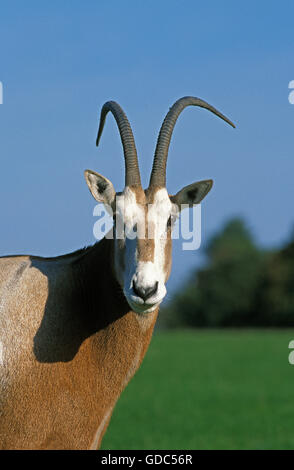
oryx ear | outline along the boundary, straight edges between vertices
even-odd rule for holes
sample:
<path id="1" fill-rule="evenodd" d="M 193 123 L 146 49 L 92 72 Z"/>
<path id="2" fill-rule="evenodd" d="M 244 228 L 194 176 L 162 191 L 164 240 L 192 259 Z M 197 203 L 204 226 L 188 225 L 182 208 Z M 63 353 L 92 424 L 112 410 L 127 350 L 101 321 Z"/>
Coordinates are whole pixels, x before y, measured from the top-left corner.
<path id="1" fill-rule="evenodd" d="M 116 193 L 112 183 L 108 179 L 101 175 L 91 170 L 85 170 L 84 174 L 85 176 L 86 182 L 91 193 L 95 200 L 111 206 L 115 199 Z"/>
<path id="2" fill-rule="evenodd" d="M 211 189 L 213 184 L 213 180 L 203 180 L 205 181 L 196 182 L 189 185 L 180 190 L 175 196 L 171 196 L 170 198 L 173 203 L 177 204 L 180 209 L 182 204 L 188 205 L 187 204 L 191 207 L 197 203 L 198 205 Z"/>

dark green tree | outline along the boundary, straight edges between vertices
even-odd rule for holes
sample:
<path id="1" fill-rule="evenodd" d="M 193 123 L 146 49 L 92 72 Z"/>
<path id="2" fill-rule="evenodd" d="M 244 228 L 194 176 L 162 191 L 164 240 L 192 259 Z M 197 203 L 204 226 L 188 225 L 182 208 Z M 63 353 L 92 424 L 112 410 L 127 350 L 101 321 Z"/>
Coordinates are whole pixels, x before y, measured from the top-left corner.
<path id="1" fill-rule="evenodd" d="M 228 222 L 221 231 L 212 238 L 206 248 L 206 262 L 204 267 L 195 273 L 185 289 L 175 296 L 173 302 L 161 312 L 160 319 L 161 326 L 172 327 L 185 326 L 190 327 L 197 326 L 209 327 L 242 326 L 254 323 L 255 312 L 253 306 L 256 299 L 256 291 L 259 286 L 265 257 L 264 253 L 257 248 L 248 229 L 241 219 L 236 218 Z"/>
<path id="2" fill-rule="evenodd" d="M 277 326 L 294 326 L 294 230 L 289 241 L 283 248 L 269 256 L 267 260 L 259 288 L 256 293 L 256 299 L 255 303 L 256 307 L 258 324 L 262 325 Z"/>

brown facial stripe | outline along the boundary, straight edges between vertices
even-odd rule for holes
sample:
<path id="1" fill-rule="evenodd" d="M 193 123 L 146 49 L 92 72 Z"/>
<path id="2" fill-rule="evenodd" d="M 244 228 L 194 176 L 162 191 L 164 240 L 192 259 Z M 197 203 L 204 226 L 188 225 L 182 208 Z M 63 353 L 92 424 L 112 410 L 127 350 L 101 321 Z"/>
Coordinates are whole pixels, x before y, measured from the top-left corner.
<path id="1" fill-rule="evenodd" d="M 154 262 L 155 248 L 154 232 L 153 223 L 148 223 L 148 204 L 143 206 L 145 214 L 145 231 L 144 238 L 138 237 L 137 242 L 137 251 L 138 261 L 142 261 L 145 262 L 149 261 Z"/>
<path id="2" fill-rule="evenodd" d="M 146 262 L 149 261 L 154 262 L 154 239 L 148 239 L 148 222 L 147 218 L 148 212 L 148 207 L 146 195 L 144 190 L 140 187 L 132 186 L 130 188 L 135 195 L 137 204 L 144 208 L 145 216 L 145 231 L 144 238 L 137 238 L 137 251 L 138 261 Z"/>
<path id="3" fill-rule="evenodd" d="M 165 247 L 165 254 L 164 271 L 166 275 L 166 280 L 169 278 L 171 270 L 172 258 L 172 252 L 171 254 L 172 248 L 171 229 L 172 228 L 169 228 L 167 233 L 167 237 Z"/>
<path id="4" fill-rule="evenodd" d="M 168 228 L 167 232 L 164 257 L 165 255 L 164 267 L 164 271 L 166 274 L 166 280 L 169 278 L 171 270 L 171 266 L 172 262 L 171 260 L 172 256 L 172 242 L 171 235 L 172 231 L 171 228 Z M 145 191 L 146 196 L 146 200 L 147 198 L 149 204 L 152 204 L 154 202 L 155 196 L 158 191 L 162 189 L 162 186 L 152 186 Z"/>
<path id="5" fill-rule="evenodd" d="M 148 227 L 148 221 L 147 217 L 148 213 L 148 204 L 153 204 L 157 192 L 163 188 L 160 186 L 156 186 L 150 187 L 144 191 L 142 188 L 135 186 L 129 187 L 135 195 L 137 204 L 138 204 L 144 207 L 145 215 L 145 239 L 139 238 L 137 240 L 137 245 L 138 261 L 149 261 L 154 262 L 155 250 L 154 232 L 151 222 Z M 167 233 L 167 239 L 165 249 L 165 262 L 164 269 L 167 274 L 167 278 L 169 276 L 171 268 L 171 248 L 172 244 L 171 235 L 171 230 L 169 229 Z M 150 239 L 147 237 L 150 236 Z"/>
<path id="6" fill-rule="evenodd" d="M 142 261 L 145 262 L 149 261 L 154 262 L 154 260 L 155 244 L 154 239 L 147 239 L 149 238 L 142 239 L 138 238 L 137 241 L 137 251 L 138 261 Z"/>

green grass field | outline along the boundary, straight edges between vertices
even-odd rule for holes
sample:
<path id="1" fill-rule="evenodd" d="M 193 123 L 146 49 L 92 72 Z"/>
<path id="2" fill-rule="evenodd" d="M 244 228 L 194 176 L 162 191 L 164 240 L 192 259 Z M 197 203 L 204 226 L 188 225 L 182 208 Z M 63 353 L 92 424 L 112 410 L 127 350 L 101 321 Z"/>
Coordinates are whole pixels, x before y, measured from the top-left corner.
<path id="1" fill-rule="evenodd" d="M 289 449 L 294 449 L 294 365 L 290 365 L 288 361 L 290 340 L 294 338 L 294 330 L 198 330 L 162 333 L 155 334 L 142 366 L 123 393 L 116 407 L 102 444 L 102 449 Z"/>

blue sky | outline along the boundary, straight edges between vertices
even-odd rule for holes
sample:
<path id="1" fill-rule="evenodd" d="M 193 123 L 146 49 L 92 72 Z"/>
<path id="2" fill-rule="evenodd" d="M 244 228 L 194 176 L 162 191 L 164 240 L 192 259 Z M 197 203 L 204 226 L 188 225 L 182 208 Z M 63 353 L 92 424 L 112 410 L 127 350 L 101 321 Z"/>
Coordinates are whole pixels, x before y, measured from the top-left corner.
<path id="1" fill-rule="evenodd" d="M 0 6 L 0 80 L 3 84 L 4 102 L 0 107 L 0 197 L 1 235 L 0 254 L 27 253 L 50 256 L 72 251 L 95 241 L 92 232 L 94 220 L 92 213 L 95 204 L 85 184 L 83 170 L 89 167 L 111 179 L 117 190 L 122 190 L 124 179 L 122 149 L 114 119 L 109 117 L 99 149 L 95 147 L 99 111 L 104 102 L 110 99 L 118 101 L 128 114 L 135 135 L 143 181 L 147 185 L 158 131 L 169 106 L 179 97 L 189 95 L 201 97 L 219 109 L 237 124 L 236 131 L 204 110 L 190 108 L 184 111 L 176 126 L 169 154 L 167 177 L 169 192 L 174 193 L 185 185 L 204 178 L 214 178 L 215 186 L 202 205 L 202 236 L 203 242 L 229 218 L 238 215 L 244 217 L 260 245 L 277 246 L 286 240 L 293 225 L 293 139 L 294 105 L 290 105 L 288 84 L 294 77 L 294 2 L 249 1 L 243 2 L 223 1 L 118 1 L 68 0 L 45 2 L 3 1 Z M 174 265 L 170 285 L 173 289 L 201 259 L 204 251 L 182 252 L 179 240 L 174 245 Z"/>

